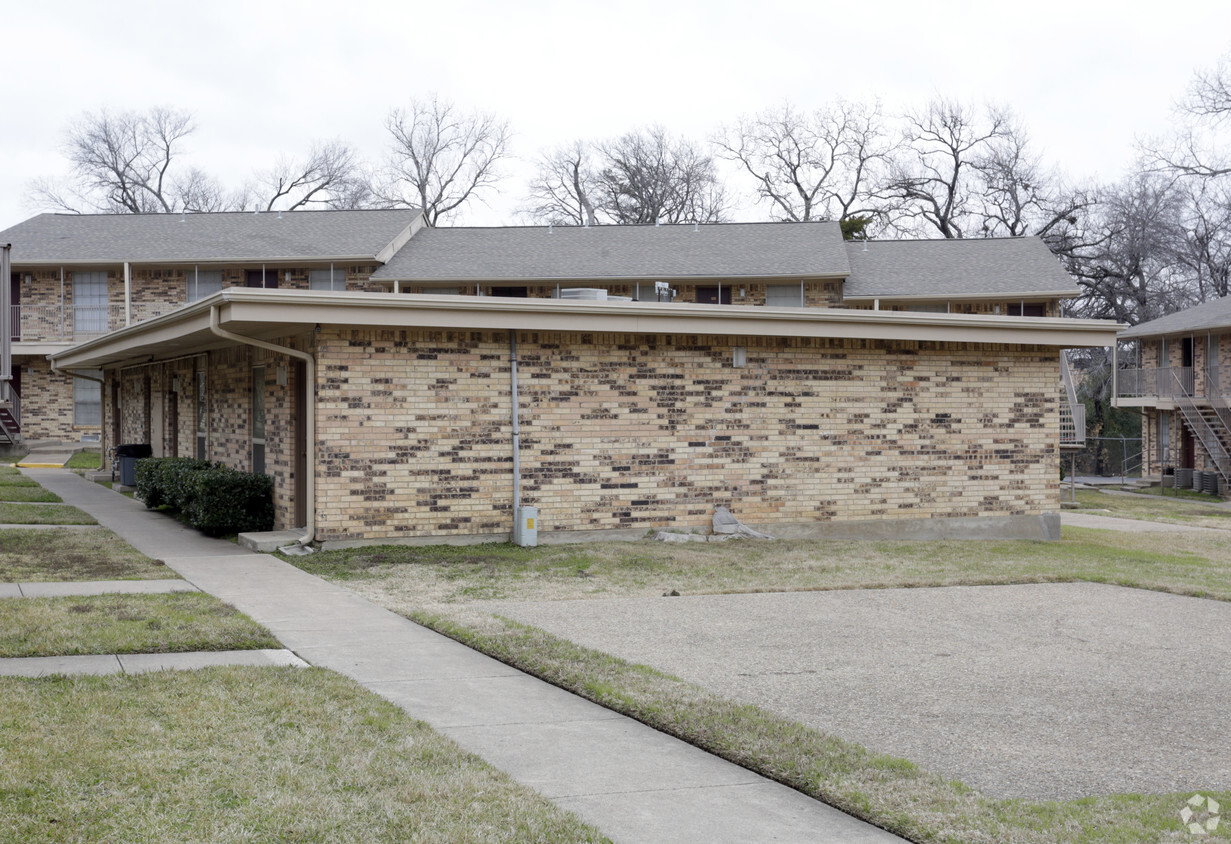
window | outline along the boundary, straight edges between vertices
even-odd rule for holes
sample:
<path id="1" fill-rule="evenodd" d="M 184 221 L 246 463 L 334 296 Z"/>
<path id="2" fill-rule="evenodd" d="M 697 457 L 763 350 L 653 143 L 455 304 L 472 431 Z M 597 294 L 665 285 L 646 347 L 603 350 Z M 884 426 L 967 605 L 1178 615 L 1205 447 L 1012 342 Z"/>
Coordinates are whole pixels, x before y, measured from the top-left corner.
<path id="1" fill-rule="evenodd" d="M 73 300 L 74 330 L 78 333 L 105 333 L 108 329 L 107 286 L 107 272 L 73 272 Z"/>
<path id="2" fill-rule="evenodd" d="M 314 290 L 333 290 L 344 291 L 346 287 L 346 273 L 344 268 L 332 266 L 329 268 L 309 270 L 309 289 Z"/>
<path id="3" fill-rule="evenodd" d="M 803 284 L 769 284 L 766 289 L 766 305 L 773 307 L 803 307 L 805 303 L 804 298 Z"/>
<path id="4" fill-rule="evenodd" d="M 191 302 L 207 297 L 222 290 L 222 272 L 218 270 L 208 270 L 204 271 L 192 269 L 187 272 L 187 288 L 186 301 Z"/>
<path id="5" fill-rule="evenodd" d="M 98 427 L 102 425 L 101 402 L 101 383 L 83 378 L 74 378 L 73 385 L 73 422 L 74 426 L 91 427 Z M 101 380 L 103 374 L 101 370 L 82 373 Z"/>
<path id="6" fill-rule="evenodd" d="M 699 304 L 718 304 L 727 305 L 731 304 L 731 286 L 698 286 L 696 289 L 695 301 Z"/>
<path id="7" fill-rule="evenodd" d="M 461 295 L 461 288 L 458 286 L 450 287 L 424 287 L 419 292 L 425 295 Z"/>
<path id="8" fill-rule="evenodd" d="M 1044 317 L 1046 314 L 1046 305 L 1042 303 L 1011 303 L 1008 307 L 1008 315 L 1022 317 Z"/>
<path id="9" fill-rule="evenodd" d="M 913 312 L 932 313 L 948 313 L 948 303 L 909 303 L 904 306 L 905 310 Z"/>
<path id="10" fill-rule="evenodd" d="M 253 366 L 252 375 L 252 393 L 251 397 L 252 413 L 252 432 L 251 436 L 252 448 L 252 472 L 260 474 L 265 473 L 265 446 L 266 424 L 265 393 L 265 365 Z"/>

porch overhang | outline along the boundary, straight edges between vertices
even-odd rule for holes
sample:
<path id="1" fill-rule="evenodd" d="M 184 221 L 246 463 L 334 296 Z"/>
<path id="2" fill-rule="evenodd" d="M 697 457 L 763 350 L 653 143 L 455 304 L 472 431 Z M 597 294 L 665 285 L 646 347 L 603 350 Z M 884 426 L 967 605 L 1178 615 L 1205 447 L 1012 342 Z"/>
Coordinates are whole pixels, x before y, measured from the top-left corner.
<path id="1" fill-rule="evenodd" d="M 1049 346 L 1059 348 L 1103 347 L 1113 345 L 1120 325 L 1111 321 L 810 308 L 531 299 L 515 300 L 481 297 L 230 288 L 172 312 L 47 355 L 56 368 L 108 368 L 205 352 L 229 344 L 210 331 L 210 309 L 218 308 L 220 326 L 233 333 L 264 340 L 297 335 L 323 325 L 361 328 L 615 333 L 649 335 L 714 335 L 743 337 L 821 338 Z"/>

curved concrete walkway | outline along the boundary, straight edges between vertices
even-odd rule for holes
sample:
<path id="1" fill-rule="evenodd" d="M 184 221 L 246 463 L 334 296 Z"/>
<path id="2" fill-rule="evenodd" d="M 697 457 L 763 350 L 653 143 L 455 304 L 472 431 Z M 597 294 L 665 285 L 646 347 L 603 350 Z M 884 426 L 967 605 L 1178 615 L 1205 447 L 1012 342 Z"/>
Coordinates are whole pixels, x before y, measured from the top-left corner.
<path id="1" fill-rule="evenodd" d="M 271 556 L 251 553 L 230 543 L 208 538 L 129 499 L 65 471 L 34 469 L 25 472 L 148 555 L 161 559 L 191 583 L 246 612 L 307 662 L 344 673 L 566 809 L 572 810 L 616 842 L 882 842 L 903 840 L 808 797 L 500 663 Z"/>
<path id="2" fill-rule="evenodd" d="M 1214 528 L 1167 523 L 1140 519 L 1125 518 L 1086 513 L 1061 512 L 1061 526 L 1114 530 L 1135 533 L 1158 533 L 1195 532 L 1211 534 L 1224 534 L 1231 535 L 1231 531 Z"/>

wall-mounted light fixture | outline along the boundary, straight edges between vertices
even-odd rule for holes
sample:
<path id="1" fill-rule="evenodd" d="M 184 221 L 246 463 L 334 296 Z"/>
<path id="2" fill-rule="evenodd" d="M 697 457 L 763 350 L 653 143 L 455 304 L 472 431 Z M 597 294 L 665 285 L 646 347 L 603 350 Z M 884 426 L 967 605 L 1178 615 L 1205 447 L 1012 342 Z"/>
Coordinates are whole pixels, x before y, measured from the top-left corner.
<path id="1" fill-rule="evenodd" d="M 24 274 L 23 279 L 24 283 L 28 285 L 32 284 L 33 280 L 33 274 L 28 272 Z"/>
<path id="2" fill-rule="evenodd" d="M 288 383 L 288 368 L 284 365 L 279 365 L 276 370 L 276 384 L 280 387 L 286 387 Z"/>
<path id="3" fill-rule="evenodd" d="M 732 364 L 733 368 L 743 368 L 747 366 L 746 347 L 733 347 Z"/>

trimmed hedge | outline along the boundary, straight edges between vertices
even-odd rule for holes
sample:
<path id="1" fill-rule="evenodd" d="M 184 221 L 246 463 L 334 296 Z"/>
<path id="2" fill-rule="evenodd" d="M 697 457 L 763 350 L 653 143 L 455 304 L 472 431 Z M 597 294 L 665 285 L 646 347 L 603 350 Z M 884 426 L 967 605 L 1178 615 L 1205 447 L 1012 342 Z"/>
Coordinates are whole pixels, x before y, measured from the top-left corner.
<path id="1" fill-rule="evenodd" d="M 165 504 L 178 510 L 191 526 L 210 536 L 220 536 L 233 533 L 271 530 L 274 522 L 274 509 L 272 497 L 272 480 L 265 475 L 237 471 L 222 464 L 188 458 L 150 458 L 136 461 L 137 492 L 149 509 Z"/>

